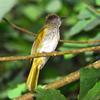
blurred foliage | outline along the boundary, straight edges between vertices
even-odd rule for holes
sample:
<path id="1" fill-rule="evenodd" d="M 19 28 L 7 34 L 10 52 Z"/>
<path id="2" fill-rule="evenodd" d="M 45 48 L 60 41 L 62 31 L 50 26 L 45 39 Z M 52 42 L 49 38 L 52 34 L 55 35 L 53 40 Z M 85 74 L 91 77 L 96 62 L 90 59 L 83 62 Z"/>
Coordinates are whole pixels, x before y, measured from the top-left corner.
<path id="1" fill-rule="evenodd" d="M 81 0 L 1 0 L 0 2 L 0 56 L 23 55 L 29 55 L 30 53 L 32 44 L 35 38 L 25 33 L 22 33 L 13 29 L 6 23 L 2 20 L 1 20 L 4 16 L 5 17 L 11 22 L 16 24 L 22 27 L 35 33 L 38 33 L 39 29 L 43 26 L 45 18 L 45 16 L 49 13 L 56 13 L 60 16 L 65 16 L 66 18 L 62 23 L 62 25 L 60 29 L 61 37 L 62 39 L 83 40 L 95 40 L 100 39 L 100 0 L 84 0 L 84 2 Z M 98 52 L 88 52 L 75 55 L 69 54 L 71 55 L 66 55 L 58 57 L 51 57 L 51 58 L 46 65 L 41 71 L 39 81 L 40 84 L 43 84 L 48 83 L 57 79 L 60 77 L 65 75 L 78 69 L 82 66 L 84 66 L 89 63 L 91 63 L 99 59 L 100 59 L 100 51 L 96 51 Z M 22 83 L 24 83 L 27 77 L 29 71 L 30 63 L 29 61 L 15 61 L 13 62 L 0 62 L 0 76 L 1 74 L 0 81 L 0 99 L 4 100 L 8 100 L 8 96 L 7 95 L 11 93 L 11 90 L 15 90 L 15 92 L 17 88 L 17 93 L 13 95 L 17 96 L 20 95 L 24 88 L 21 87 L 23 87 Z M 64 88 L 59 90 L 66 96 L 64 97 L 74 100 L 77 98 L 79 93 L 79 81 L 76 82 L 70 85 L 63 87 Z M 91 45 L 87 44 L 80 44 L 82 45 L 76 44 L 65 44 L 59 43 L 57 50 L 63 51 L 66 50 L 75 49 L 83 47 L 88 47 L 95 46 L 100 45 L 98 44 L 100 43 Z M 85 97 L 86 98 L 90 97 L 92 93 L 93 94 L 96 95 L 96 91 L 99 87 L 100 83 L 96 81 L 94 85 L 89 91 Z M 87 74 L 88 73 L 92 72 L 93 74 L 89 75 L 89 77 L 94 75 L 95 71 L 87 71 Z M 93 82 L 88 81 L 87 86 Z M 84 70 L 82 76 L 83 77 L 84 76 L 85 78 Z M 85 91 L 85 87 L 80 85 L 81 86 L 80 88 L 84 88 Z M 82 95 L 84 94 L 83 92 Z M 86 100 L 88 99 L 83 99 Z"/>
<path id="2" fill-rule="evenodd" d="M 89 90 L 87 94 L 84 98 L 83 100 L 95 100 L 93 99 L 98 100 L 100 99 L 100 82 L 97 82 L 93 88 Z"/>
<path id="3" fill-rule="evenodd" d="M 16 0 L 11 0 L 13 1 L 9 0 L 2 0 L 4 1 L 0 1 L 0 21 L 6 13 L 16 4 Z M 7 2 L 8 2 L 8 3 L 7 4 Z"/>
<path id="4" fill-rule="evenodd" d="M 48 90 L 45 90 L 41 88 L 39 88 L 35 91 L 37 92 L 36 99 L 37 100 L 66 100 L 66 98 L 61 94 L 59 90 L 52 89 Z"/>
<path id="5" fill-rule="evenodd" d="M 18 85 L 17 88 L 13 89 L 12 91 L 12 89 L 8 91 L 8 96 L 11 100 L 12 99 L 16 97 L 21 96 L 21 93 L 25 91 L 26 89 L 25 83 Z"/>
<path id="6" fill-rule="evenodd" d="M 100 87 L 98 84 L 100 83 L 99 80 L 100 82 L 100 69 L 96 69 L 92 68 L 91 69 L 87 68 L 84 68 L 80 70 L 80 76 L 81 74 L 80 81 L 80 91 L 79 100 L 95 100 L 93 99 L 99 100 L 95 98 L 100 97 Z M 97 87 L 98 85 L 99 87 Z M 92 95 L 93 93 L 93 97 Z"/>

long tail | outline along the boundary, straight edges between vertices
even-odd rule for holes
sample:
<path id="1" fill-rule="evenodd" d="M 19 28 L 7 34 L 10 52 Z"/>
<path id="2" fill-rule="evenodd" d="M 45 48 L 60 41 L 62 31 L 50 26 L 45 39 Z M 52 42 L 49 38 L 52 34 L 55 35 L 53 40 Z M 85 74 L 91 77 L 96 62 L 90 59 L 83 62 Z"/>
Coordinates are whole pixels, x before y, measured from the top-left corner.
<path id="1" fill-rule="evenodd" d="M 29 90 L 30 91 L 34 91 L 35 87 L 36 88 L 38 80 L 40 69 L 41 64 L 42 66 L 42 62 L 41 58 L 35 58 L 33 61 L 32 66 L 27 79 L 26 83 L 27 87 Z"/>

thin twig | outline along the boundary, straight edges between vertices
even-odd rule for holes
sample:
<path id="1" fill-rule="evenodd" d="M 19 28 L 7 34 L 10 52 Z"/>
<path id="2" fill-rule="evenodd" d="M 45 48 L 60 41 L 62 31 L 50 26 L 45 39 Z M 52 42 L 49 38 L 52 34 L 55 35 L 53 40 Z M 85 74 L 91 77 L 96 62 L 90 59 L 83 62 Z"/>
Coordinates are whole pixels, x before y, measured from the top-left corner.
<path id="1" fill-rule="evenodd" d="M 0 61 L 9 61 L 22 60 L 34 58 L 40 57 L 53 56 L 58 56 L 66 54 L 76 54 L 84 52 L 93 51 L 95 51 L 100 50 L 100 46 L 95 46 L 97 47 L 91 47 L 78 49 L 74 50 L 70 50 L 58 52 L 57 51 L 48 53 L 36 53 L 32 55 L 24 56 L 16 56 L 4 57 L 0 57 Z"/>
<path id="2" fill-rule="evenodd" d="M 96 40 L 88 41 L 81 41 L 69 40 L 60 40 L 60 42 L 67 43 L 77 43 L 84 44 L 82 43 L 87 44 L 93 44 L 100 43 L 100 40 Z"/>
<path id="3" fill-rule="evenodd" d="M 96 8 L 95 8 L 89 4 L 88 3 L 84 3 L 86 4 L 88 9 L 95 14 L 99 16 L 100 16 L 100 10 L 96 10 Z"/>
<path id="4" fill-rule="evenodd" d="M 30 35 L 36 36 L 36 34 L 32 32 L 27 30 L 27 29 L 20 27 L 10 22 L 5 18 L 2 19 L 7 23 L 13 28 L 19 31 L 26 33 Z"/>

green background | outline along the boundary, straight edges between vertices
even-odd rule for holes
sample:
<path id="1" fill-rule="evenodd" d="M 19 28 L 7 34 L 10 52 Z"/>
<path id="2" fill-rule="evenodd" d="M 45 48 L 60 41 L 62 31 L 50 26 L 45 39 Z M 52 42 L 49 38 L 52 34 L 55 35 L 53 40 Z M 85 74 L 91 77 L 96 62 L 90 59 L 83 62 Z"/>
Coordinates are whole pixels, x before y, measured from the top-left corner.
<path id="1" fill-rule="evenodd" d="M 30 54 L 32 45 L 34 40 L 34 36 L 23 33 L 14 29 L 9 25 L 2 20 L 3 17 L 7 18 L 10 22 L 14 23 L 19 26 L 24 28 L 37 34 L 38 32 L 44 24 L 45 18 L 45 16 L 49 14 L 50 13 L 55 13 L 59 15 L 61 17 L 66 17 L 62 23 L 60 30 L 61 39 L 68 40 L 66 39 L 73 40 L 96 40 L 100 39 L 100 26 L 99 28 L 100 20 L 100 14 L 97 12 L 100 8 L 100 1 L 98 0 L 87 0 L 89 1 L 85 0 L 84 1 L 83 3 L 82 0 L 20 0 L 16 2 L 15 1 L 11 2 L 8 0 L 3 0 L 5 1 L 0 1 L 0 52 L 0 56 L 15 56 L 28 55 Z M 44 84 L 51 82 L 80 68 L 99 59 L 100 57 L 99 55 L 100 53 L 99 51 L 95 52 L 88 52 L 72 55 L 74 54 L 69 54 L 62 56 L 55 57 L 51 57 L 43 69 L 41 70 L 39 80 L 39 84 L 43 85 Z M 24 61 L 18 61 L 4 62 L 0 62 L 0 99 L 6 99 L 7 97 L 8 91 L 13 89 L 17 87 L 19 85 L 25 82 L 25 80 L 26 80 L 31 66 L 30 61 L 26 60 Z M 62 94 L 67 98 L 74 100 L 78 97 L 79 91 L 79 81 L 77 81 L 61 88 L 60 89 Z M 57 51 L 62 51 L 88 47 L 100 45 L 99 44 L 77 44 L 59 43 L 58 48 L 57 46 Z"/>

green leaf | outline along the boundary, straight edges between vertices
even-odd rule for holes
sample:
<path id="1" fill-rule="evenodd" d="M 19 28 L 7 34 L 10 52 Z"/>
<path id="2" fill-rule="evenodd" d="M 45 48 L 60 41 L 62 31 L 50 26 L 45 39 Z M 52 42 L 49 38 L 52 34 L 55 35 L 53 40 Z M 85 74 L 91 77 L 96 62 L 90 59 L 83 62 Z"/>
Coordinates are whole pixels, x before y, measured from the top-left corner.
<path id="1" fill-rule="evenodd" d="M 26 84 L 24 83 L 19 85 L 18 86 L 18 87 L 14 89 L 8 91 L 8 96 L 11 100 L 12 99 L 16 97 L 21 96 L 22 92 L 26 91 L 27 89 L 26 88 Z"/>
<path id="2" fill-rule="evenodd" d="M 83 19 L 84 20 L 81 20 L 74 25 L 70 30 L 69 33 L 69 37 L 77 34 L 83 30 L 85 30 L 87 29 L 85 28 L 89 26 L 91 22 L 95 20 L 95 17 L 93 17 L 87 20 Z M 91 28 L 88 28 L 87 30 L 94 28 L 95 24 L 94 27 L 92 24 Z M 96 25 L 97 25 L 97 24 L 96 23 Z"/>
<path id="3" fill-rule="evenodd" d="M 0 0 L 0 20 L 3 18 L 6 13 L 10 11 L 12 7 L 16 4 L 16 0 Z"/>
<path id="4" fill-rule="evenodd" d="M 46 8 L 46 11 L 49 12 L 57 12 L 61 9 L 62 5 L 61 1 L 59 0 L 53 0 L 49 2 Z"/>
<path id="5" fill-rule="evenodd" d="M 100 0 L 96 0 L 96 3 L 99 7 L 100 5 Z"/>
<path id="6" fill-rule="evenodd" d="M 48 90 L 43 89 L 39 88 L 35 91 L 37 92 L 36 100 L 66 100 L 66 98 L 61 94 L 59 90 L 52 89 Z"/>
<path id="7" fill-rule="evenodd" d="M 98 83 L 98 81 L 100 78 L 100 69 L 98 69 L 90 68 L 92 69 L 88 68 L 84 68 L 80 70 L 80 89 L 79 100 L 83 100 L 83 99 L 91 88 L 93 88 L 93 86 L 94 86 L 97 81 Z"/>
<path id="8" fill-rule="evenodd" d="M 84 19 L 91 18 L 92 15 L 93 17 L 93 13 L 90 13 L 92 12 L 87 9 L 83 9 L 82 12 L 81 10 L 78 16 L 79 19 Z"/>
<path id="9" fill-rule="evenodd" d="M 90 89 L 86 95 L 83 100 L 100 100 L 100 82 L 96 83 L 92 89 Z"/>
<path id="10" fill-rule="evenodd" d="M 33 21 L 34 20 L 35 20 L 41 15 L 43 11 L 42 10 L 39 6 L 31 5 L 26 6 L 28 7 L 23 7 L 22 13 L 28 18 Z"/>
<path id="11" fill-rule="evenodd" d="M 93 40 L 99 40 L 100 38 L 100 32 L 97 32 L 95 38 L 94 36 Z"/>
<path id="12" fill-rule="evenodd" d="M 80 32 L 89 22 L 88 22 L 85 20 L 81 20 L 73 26 L 70 30 L 69 32 L 70 36 L 72 36 Z"/>
<path id="13" fill-rule="evenodd" d="M 77 3 L 77 4 L 74 9 L 76 10 L 74 11 L 81 11 L 85 9 L 86 7 L 85 3 L 79 2 L 81 3 Z"/>
<path id="14" fill-rule="evenodd" d="M 76 55 L 72 54 L 68 54 L 64 55 L 65 60 L 66 59 L 70 59 L 74 57 Z"/>
<path id="15" fill-rule="evenodd" d="M 100 25 L 100 18 L 98 17 L 96 18 L 95 18 L 92 20 L 91 21 L 84 29 L 86 31 L 92 30 L 94 28 L 98 25 Z"/>

